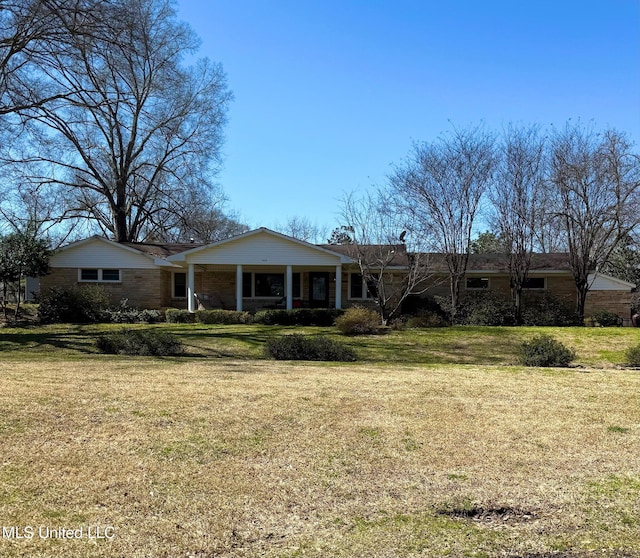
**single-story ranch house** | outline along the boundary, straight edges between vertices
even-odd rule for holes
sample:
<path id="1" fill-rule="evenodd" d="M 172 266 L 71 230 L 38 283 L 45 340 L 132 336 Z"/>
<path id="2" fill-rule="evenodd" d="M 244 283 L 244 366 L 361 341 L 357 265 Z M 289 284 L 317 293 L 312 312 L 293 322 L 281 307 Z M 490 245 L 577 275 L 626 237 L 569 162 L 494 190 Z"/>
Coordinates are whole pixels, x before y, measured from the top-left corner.
<path id="1" fill-rule="evenodd" d="M 77 286 L 85 284 L 100 284 L 106 289 L 114 305 L 127 298 L 129 305 L 145 308 L 178 307 L 194 311 L 202 307 L 252 311 L 267 307 L 295 308 L 300 306 L 345 308 L 352 305 L 372 303 L 372 298 L 360 272 L 353 245 L 313 245 L 265 228 L 260 228 L 225 240 L 205 245 L 187 244 L 119 243 L 97 236 L 66 245 L 53 255 L 50 262 L 51 273 L 39 279 L 41 290 L 56 286 Z M 575 303 L 576 289 L 565 254 L 536 254 L 532 262 L 527 288 Z M 587 299 L 586 316 L 597 310 L 606 310 L 616 313 L 628 323 L 630 317 L 632 284 L 601 274 L 592 276 L 592 286 Z M 509 279 L 502 258 L 495 254 L 470 255 L 468 270 L 460 291 L 493 291 L 509 296 Z M 386 271 L 398 276 L 407 268 L 408 254 L 401 244 Z M 440 281 L 434 281 L 429 294 L 447 295 L 449 286 L 443 269 L 439 269 Z"/>

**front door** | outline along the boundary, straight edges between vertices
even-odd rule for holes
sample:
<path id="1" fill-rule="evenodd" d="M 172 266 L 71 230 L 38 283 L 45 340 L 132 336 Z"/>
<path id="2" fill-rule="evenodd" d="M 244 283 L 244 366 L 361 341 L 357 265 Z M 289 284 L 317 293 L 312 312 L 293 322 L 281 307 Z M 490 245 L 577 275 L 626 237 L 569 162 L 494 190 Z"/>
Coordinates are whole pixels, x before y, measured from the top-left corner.
<path id="1" fill-rule="evenodd" d="M 310 307 L 317 308 L 328 308 L 329 304 L 329 272 L 309 272 L 310 290 Z"/>

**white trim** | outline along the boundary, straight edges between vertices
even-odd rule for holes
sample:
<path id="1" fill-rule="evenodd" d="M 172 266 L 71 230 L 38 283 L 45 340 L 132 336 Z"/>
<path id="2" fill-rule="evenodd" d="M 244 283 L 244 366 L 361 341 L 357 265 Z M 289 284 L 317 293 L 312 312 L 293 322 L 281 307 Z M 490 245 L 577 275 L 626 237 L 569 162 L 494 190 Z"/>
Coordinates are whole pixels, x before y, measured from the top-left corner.
<path id="1" fill-rule="evenodd" d="M 195 302 L 195 268 L 194 264 L 189 264 L 188 268 L 187 279 L 187 307 L 189 311 L 193 313 L 196 309 Z"/>
<path id="2" fill-rule="evenodd" d="M 285 280 L 286 306 L 287 311 L 293 309 L 293 274 L 291 264 L 286 266 Z"/>
<path id="3" fill-rule="evenodd" d="M 239 264 L 236 267 L 236 310 L 240 312 L 243 310 L 243 266 Z"/>

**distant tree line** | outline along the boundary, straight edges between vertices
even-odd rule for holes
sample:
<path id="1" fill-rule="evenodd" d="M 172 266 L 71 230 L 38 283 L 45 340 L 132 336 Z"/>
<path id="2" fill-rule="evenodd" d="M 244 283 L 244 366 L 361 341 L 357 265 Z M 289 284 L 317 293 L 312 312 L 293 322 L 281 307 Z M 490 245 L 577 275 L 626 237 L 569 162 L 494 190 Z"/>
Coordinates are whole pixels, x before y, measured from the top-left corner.
<path id="1" fill-rule="evenodd" d="M 510 125 L 501 135 L 479 127 L 456 129 L 429 142 L 416 142 L 405 160 L 395 165 L 387 183 L 372 194 L 347 196 L 343 203 L 343 218 L 355 244 L 364 247 L 373 236 L 390 246 L 398 242 L 400 233 L 413 251 L 442 254 L 448 270 L 453 319 L 460 302 L 460 285 L 467 269 L 469 254 L 474 251 L 492 251 L 502 254 L 509 275 L 514 311 L 517 321 L 521 314 L 521 297 L 534 252 L 566 252 L 577 290 L 576 311 L 578 318 L 583 319 L 586 296 L 590 287 L 589 274 L 594 271 L 613 273 L 629 280 L 638 280 L 637 228 L 640 223 L 640 158 L 626 134 L 613 129 L 597 130 L 593 125 L 569 122 L 562 128 L 543 130 L 538 126 Z M 405 296 L 428 278 L 430 266 L 425 265 L 417 278 L 403 286 Z M 481 216 L 489 223 L 491 232 L 471 239 Z M 363 273 L 369 274 L 372 281 L 384 281 L 384 275 L 363 267 Z M 385 218 L 371 218 L 372 213 Z"/>

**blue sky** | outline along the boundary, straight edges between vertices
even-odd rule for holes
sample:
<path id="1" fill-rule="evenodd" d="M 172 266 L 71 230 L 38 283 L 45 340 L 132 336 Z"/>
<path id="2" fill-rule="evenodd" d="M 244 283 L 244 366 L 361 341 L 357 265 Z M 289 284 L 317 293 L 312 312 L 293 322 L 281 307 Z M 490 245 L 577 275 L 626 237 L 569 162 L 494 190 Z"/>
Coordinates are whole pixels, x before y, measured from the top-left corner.
<path id="1" fill-rule="evenodd" d="M 569 119 L 593 120 L 599 128 L 610 126 L 626 132 L 640 144 L 640 2 L 636 0 L 434 1 L 430 0 L 359 1 L 351 0 L 178 0 L 179 17 L 191 24 L 202 40 L 200 54 L 222 64 L 235 98 L 230 108 L 224 149 L 225 163 L 218 180 L 229 198 L 228 208 L 236 210 L 249 226 L 273 226 L 297 215 L 311 221 L 331 228 L 339 224 L 340 199 L 348 192 L 384 183 L 393 163 L 401 162 L 415 141 L 430 141 L 449 129 L 484 124 L 495 131 L 512 122 L 562 126 Z"/>

